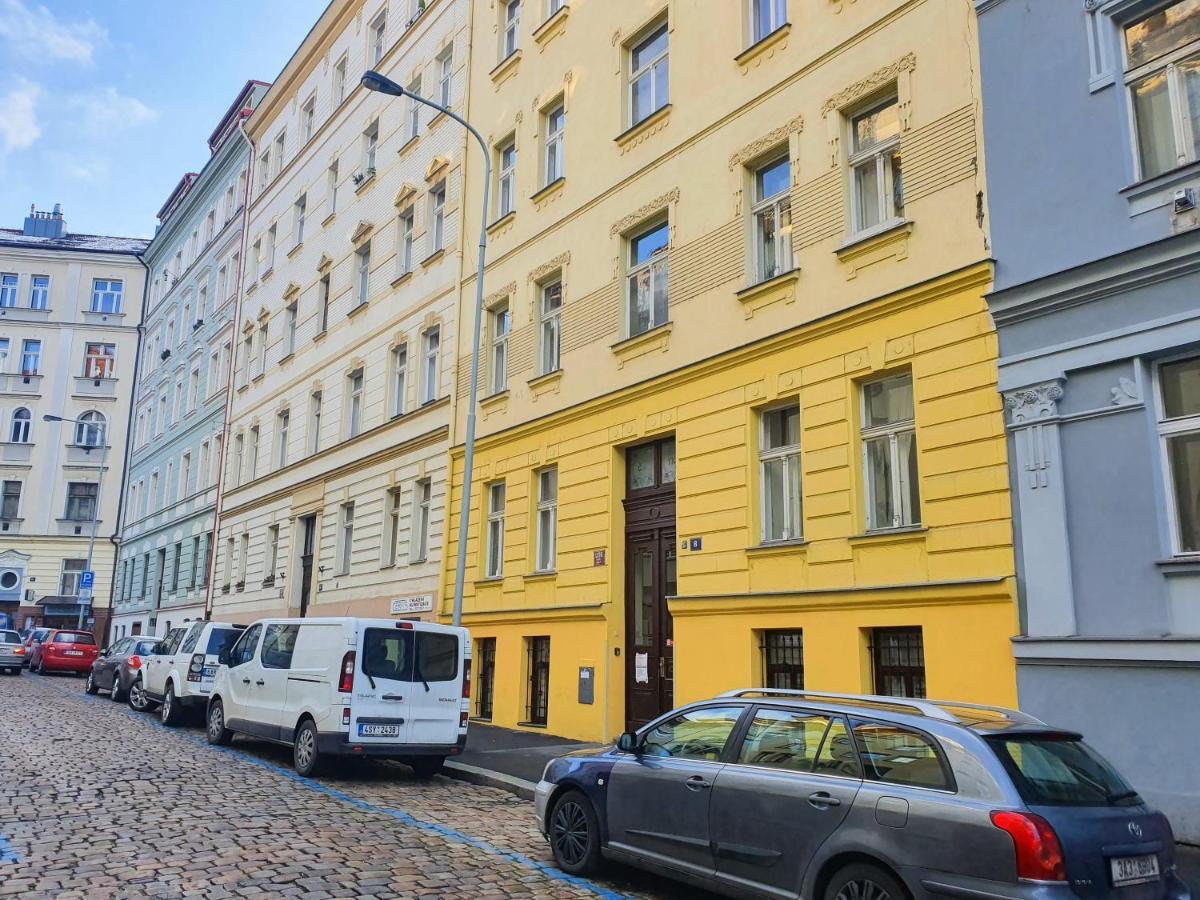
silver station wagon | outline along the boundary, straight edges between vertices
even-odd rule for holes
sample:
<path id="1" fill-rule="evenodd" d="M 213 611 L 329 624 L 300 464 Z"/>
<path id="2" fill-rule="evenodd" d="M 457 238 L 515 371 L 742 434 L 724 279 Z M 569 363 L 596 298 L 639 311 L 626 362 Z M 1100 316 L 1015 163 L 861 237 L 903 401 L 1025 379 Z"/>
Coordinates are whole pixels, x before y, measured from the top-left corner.
<path id="1" fill-rule="evenodd" d="M 561 868 L 576 875 L 591 872 L 608 857 L 732 896 L 846 900 L 903 900 L 920 897 L 1189 899 L 1190 893 L 1175 871 L 1173 834 L 1164 815 L 1152 809 L 1078 734 L 1057 729 L 1018 711 L 970 704 L 885 697 L 746 689 L 678 709 L 621 738 L 615 747 L 560 757 L 549 762 L 535 793 L 536 818 Z"/>

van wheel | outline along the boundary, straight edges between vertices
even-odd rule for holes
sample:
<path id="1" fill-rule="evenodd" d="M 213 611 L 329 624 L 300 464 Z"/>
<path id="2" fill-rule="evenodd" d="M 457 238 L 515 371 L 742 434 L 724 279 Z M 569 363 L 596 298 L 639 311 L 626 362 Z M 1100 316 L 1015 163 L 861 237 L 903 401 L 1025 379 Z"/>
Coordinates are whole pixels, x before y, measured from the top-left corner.
<path id="1" fill-rule="evenodd" d="M 906 888 L 892 875 L 881 867 L 868 863 L 853 863 L 839 870 L 832 878 L 825 889 L 824 900 L 905 900 L 909 900 L 910 895 Z"/>
<path id="2" fill-rule="evenodd" d="M 160 711 L 160 719 L 163 725 L 174 727 L 180 723 L 183 711 L 182 707 L 175 695 L 173 684 L 168 682 Z"/>
<path id="3" fill-rule="evenodd" d="M 556 863 L 563 870 L 573 875 L 584 875 L 593 873 L 600 865 L 599 831 L 598 820 L 590 801 L 578 790 L 569 790 L 558 798 L 550 815 L 549 828 L 551 846 Z"/>
<path id="4" fill-rule="evenodd" d="M 317 745 L 317 730 L 314 723 L 310 720 L 305 720 L 297 731 L 293 748 L 294 766 L 296 772 L 305 777 L 312 777 L 320 773 L 322 761 Z"/>
<path id="5" fill-rule="evenodd" d="M 411 757 L 407 762 L 419 779 L 429 779 L 441 772 L 445 758 L 440 756 Z"/>
<path id="6" fill-rule="evenodd" d="M 231 742 L 233 734 L 225 725 L 222 700 L 215 698 L 210 702 L 207 714 L 206 735 L 209 744 L 224 746 Z"/>
<path id="7" fill-rule="evenodd" d="M 95 679 L 94 672 L 88 671 L 87 678 L 85 685 L 85 692 L 89 695 L 97 695 L 99 688 Z"/>

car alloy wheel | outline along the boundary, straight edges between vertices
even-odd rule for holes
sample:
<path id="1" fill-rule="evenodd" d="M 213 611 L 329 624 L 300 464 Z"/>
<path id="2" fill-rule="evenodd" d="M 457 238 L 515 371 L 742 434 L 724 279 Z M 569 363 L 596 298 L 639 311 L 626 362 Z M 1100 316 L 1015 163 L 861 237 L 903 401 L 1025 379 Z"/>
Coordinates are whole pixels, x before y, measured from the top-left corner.
<path id="1" fill-rule="evenodd" d="M 97 694 L 99 689 L 96 683 L 94 673 L 93 671 L 88 671 L 87 678 L 85 685 L 85 692 L 90 695 L 94 695 Z"/>
<path id="2" fill-rule="evenodd" d="M 827 885 L 824 892 L 824 900 L 911 900 L 911 895 L 903 883 L 890 872 L 877 864 L 865 862 L 856 862 L 848 865 L 836 873 Z"/>
<path id="3" fill-rule="evenodd" d="M 143 689 L 141 680 L 139 676 L 130 686 L 128 700 L 129 705 L 133 710 L 141 712 L 146 710 L 148 703 L 146 696 Z"/>
<path id="4" fill-rule="evenodd" d="M 891 894 L 882 886 L 877 884 L 869 878 L 863 878 L 846 882 L 836 896 L 836 900 L 891 900 Z"/>
<path id="5" fill-rule="evenodd" d="M 175 726 L 179 724 L 182 713 L 182 709 L 176 696 L 174 688 L 172 683 L 168 682 L 160 712 L 160 718 L 163 725 L 170 726 Z"/>
<path id="6" fill-rule="evenodd" d="M 563 863 L 569 866 L 577 866 L 583 861 L 587 854 L 590 836 L 589 825 L 586 814 L 579 801 L 572 799 L 566 799 L 555 808 L 551 824 L 551 840 L 556 857 Z"/>

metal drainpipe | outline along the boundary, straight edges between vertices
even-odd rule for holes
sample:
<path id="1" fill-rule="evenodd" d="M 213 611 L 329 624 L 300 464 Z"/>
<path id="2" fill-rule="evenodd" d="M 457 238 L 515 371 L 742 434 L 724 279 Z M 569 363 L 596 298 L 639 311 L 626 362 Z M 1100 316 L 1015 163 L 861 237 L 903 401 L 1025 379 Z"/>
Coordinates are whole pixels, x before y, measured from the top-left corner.
<path id="1" fill-rule="evenodd" d="M 247 232 L 250 196 L 255 164 L 255 144 L 244 129 L 244 119 L 239 119 L 237 126 L 249 149 L 243 200 L 238 270 L 236 275 L 237 293 L 234 312 L 231 322 L 231 349 L 226 376 L 227 381 L 221 433 L 222 437 L 218 458 L 217 493 L 213 515 L 213 528 L 211 532 L 204 615 L 206 621 L 211 619 L 217 557 L 217 545 L 222 507 L 225 472 L 225 459 L 230 437 L 229 420 L 234 384 L 234 376 L 237 347 L 237 330 L 241 315 L 247 246 Z"/>

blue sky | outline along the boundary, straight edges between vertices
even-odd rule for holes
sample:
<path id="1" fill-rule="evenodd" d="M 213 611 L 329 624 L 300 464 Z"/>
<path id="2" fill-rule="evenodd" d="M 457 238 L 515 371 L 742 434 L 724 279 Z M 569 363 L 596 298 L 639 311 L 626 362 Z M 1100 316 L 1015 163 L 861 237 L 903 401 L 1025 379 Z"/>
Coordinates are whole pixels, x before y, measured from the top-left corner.
<path id="1" fill-rule="evenodd" d="M 273 80 L 325 8 L 325 0 L 0 0 L 0 227 L 19 227 L 32 202 L 41 210 L 62 202 L 70 231 L 128 236 L 152 236 L 156 213 L 184 171 L 199 171 L 208 157 L 206 140 L 247 79 Z"/>

